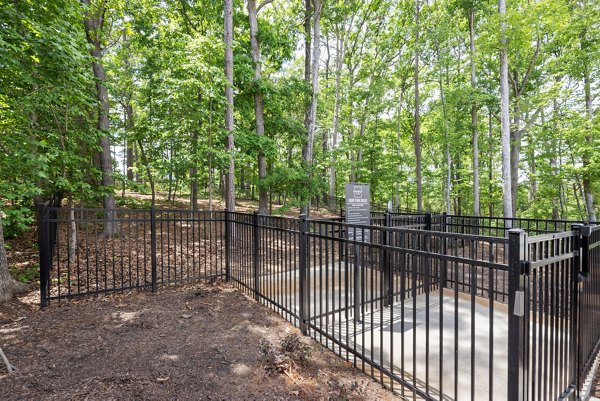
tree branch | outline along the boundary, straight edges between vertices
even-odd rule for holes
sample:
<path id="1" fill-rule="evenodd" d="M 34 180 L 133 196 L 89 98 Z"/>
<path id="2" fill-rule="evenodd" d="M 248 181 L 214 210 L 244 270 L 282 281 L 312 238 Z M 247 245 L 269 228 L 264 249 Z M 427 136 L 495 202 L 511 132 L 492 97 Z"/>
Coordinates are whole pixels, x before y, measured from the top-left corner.
<path id="1" fill-rule="evenodd" d="M 0 357 L 4 363 L 6 367 L 9 374 L 11 374 L 15 371 L 17 370 L 13 365 L 12 366 L 3 352 L 1 346 L 0 348 Z"/>
<path id="2" fill-rule="evenodd" d="M 538 37 L 535 51 L 529 64 L 528 69 L 525 75 L 522 80 L 521 85 L 520 92 L 524 89 L 527 82 L 533 70 L 533 66 L 534 66 L 541 47 L 541 39 Z"/>
<path id="3" fill-rule="evenodd" d="M 258 5 L 256 10 L 257 14 L 259 13 L 262 8 L 268 4 L 273 2 L 275 0 L 264 0 Z"/>

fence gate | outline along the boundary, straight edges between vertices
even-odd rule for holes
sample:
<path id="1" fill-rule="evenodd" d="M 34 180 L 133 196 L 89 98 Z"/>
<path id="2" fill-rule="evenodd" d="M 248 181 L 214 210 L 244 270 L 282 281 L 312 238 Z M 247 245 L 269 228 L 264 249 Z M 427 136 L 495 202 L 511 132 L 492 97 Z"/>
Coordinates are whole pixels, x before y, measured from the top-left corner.
<path id="1" fill-rule="evenodd" d="M 508 399 L 521 401 L 532 400 L 584 400 L 589 398 L 600 338 L 600 227 L 574 225 L 571 232 L 545 234 L 529 237 L 521 230 L 510 230 L 509 237 L 510 258 L 511 262 L 509 280 L 509 344 Z"/>

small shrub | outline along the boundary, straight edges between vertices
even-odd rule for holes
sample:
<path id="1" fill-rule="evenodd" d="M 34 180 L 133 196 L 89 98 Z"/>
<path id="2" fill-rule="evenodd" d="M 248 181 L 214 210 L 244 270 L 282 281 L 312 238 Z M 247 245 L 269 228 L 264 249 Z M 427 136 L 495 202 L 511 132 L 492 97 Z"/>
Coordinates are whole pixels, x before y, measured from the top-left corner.
<path id="1" fill-rule="evenodd" d="M 290 373 L 295 370 L 298 365 L 303 365 L 310 357 L 312 349 L 301 342 L 297 334 L 290 334 L 281 340 L 280 347 L 276 348 L 267 340 L 262 340 L 260 344 L 261 355 L 260 359 L 264 369 L 271 373 Z"/>
<path id="2" fill-rule="evenodd" d="M 12 276 L 19 282 L 26 283 L 39 282 L 40 276 L 40 271 L 39 264 L 34 264 L 24 269 L 17 269 L 14 265 L 9 268 Z"/>

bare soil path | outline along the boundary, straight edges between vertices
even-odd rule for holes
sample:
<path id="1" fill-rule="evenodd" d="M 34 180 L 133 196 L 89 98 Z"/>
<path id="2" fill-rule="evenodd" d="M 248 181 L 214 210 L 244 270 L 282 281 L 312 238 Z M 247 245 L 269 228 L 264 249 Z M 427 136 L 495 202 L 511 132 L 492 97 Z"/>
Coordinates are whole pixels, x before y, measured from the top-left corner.
<path id="1" fill-rule="evenodd" d="M 11 376 L 0 366 L 0 400 L 190 399 L 222 400 L 237 399 L 394 399 L 393 395 L 311 339 L 300 336 L 298 330 L 269 309 L 250 300 L 230 285 L 219 283 L 160 289 L 158 293 L 140 292 L 124 293 L 53 305 L 41 311 L 36 307 L 34 294 L 0 306 L 0 345 L 18 371 Z M 294 346 L 296 335 L 301 341 Z"/>

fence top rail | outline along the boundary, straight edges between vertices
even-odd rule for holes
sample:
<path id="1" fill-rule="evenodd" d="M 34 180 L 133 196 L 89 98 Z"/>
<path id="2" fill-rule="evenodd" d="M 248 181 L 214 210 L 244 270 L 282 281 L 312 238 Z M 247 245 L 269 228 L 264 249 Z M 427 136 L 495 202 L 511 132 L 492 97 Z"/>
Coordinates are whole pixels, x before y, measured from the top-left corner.
<path id="1" fill-rule="evenodd" d="M 542 242 L 571 237 L 578 235 L 575 231 L 563 231 L 565 232 L 543 234 L 527 237 L 527 244 L 534 244 Z"/>
<path id="2" fill-rule="evenodd" d="M 307 219 L 307 223 L 328 226 L 336 226 L 342 228 L 348 228 L 362 230 L 369 230 L 393 233 L 401 233 L 417 235 L 432 236 L 442 237 L 446 238 L 488 242 L 502 244 L 508 244 L 508 238 L 470 234 L 453 233 L 441 231 L 412 229 L 403 227 L 388 227 L 372 225 L 351 224 L 343 222 L 325 221 L 319 220 Z M 309 230 L 308 234 L 319 234 Z"/>
<path id="3" fill-rule="evenodd" d="M 450 219 L 469 219 L 476 220 L 474 219 L 491 220 L 501 221 L 522 222 L 529 222 L 536 223 L 534 222 L 553 224 L 585 224 L 585 221 L 575 220 L 546 219 L 544 219 L 515 217 L 511 218 L 496 216 L 483 216 L 461 215 L 451 215 L 448 214 L 444 215 L 435 215 L 438 216 L 444 216 Z"/>
<path id="4" fill-rule="evenodd" d="M 150 213 L 152 209 L 150 208 L 116 208 L 112 209 L 98 208 L 72 207 L 58 207 L 54 206 L 52 207 L 44 206 L 45 210 L 50 211 L 68 212 L 69 211 L 102 213 L 108 211 L 108 212 L 127 213 Z M 225 210 L 215 210 L 211 211 L 207 210 L 178 209 L 155 208 L 155 213 L 187 213 L 210 214 L 223 214 Z"/>

